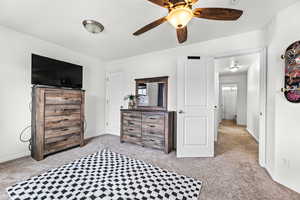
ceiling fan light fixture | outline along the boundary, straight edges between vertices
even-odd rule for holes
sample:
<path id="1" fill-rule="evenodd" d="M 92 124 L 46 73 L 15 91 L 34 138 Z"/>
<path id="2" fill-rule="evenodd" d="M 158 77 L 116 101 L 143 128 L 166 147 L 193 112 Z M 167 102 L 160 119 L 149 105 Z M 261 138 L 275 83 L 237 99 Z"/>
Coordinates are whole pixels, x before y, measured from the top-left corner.
<path id="1" fill-rule="evenodd" d="M 93 34 L 97 34 L 102 32 L 104 30 L 104 26 L 100 23 L 94 20 L 84 20 L 82 23 L 85 29 L 89 32 Z"/>
<path id="2" fill-rule="evenodd" d="M 193 12 L 190 8 L 186 7 L 180 7 L 172 10 L 167 17 L 168 22 L 176 28 L 176 29 L 185 27 L 194 16 Z"/>

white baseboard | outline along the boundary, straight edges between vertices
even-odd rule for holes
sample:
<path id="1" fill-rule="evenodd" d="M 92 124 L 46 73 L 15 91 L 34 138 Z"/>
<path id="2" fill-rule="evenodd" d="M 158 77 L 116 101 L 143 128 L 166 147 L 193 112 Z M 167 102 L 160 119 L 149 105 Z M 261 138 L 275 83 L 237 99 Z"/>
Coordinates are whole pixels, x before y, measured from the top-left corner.
<path id="1" fill-rule="evenodd" d="M 111 135 L 120 136 L 120 133 L 118 133 L 106 132 L 105 134 Z"/>
<path id="2" fill-rule="evenodd" d="M 0 157 L 0 163 L 11 161 L 17 159 L 24 157 L 30 156 L 31 154 L 32 153 L 28 150 L 25 151 L 17 153 L 10 154 L 4 155 Z M 93 135 L 89 135 L 85 137 L 85 139 L 89 139 L 92 138 L 106 134 L 107 133 L 100 133 Z"/>
<path id="3" fill-rule="evenodd" d="M 277 183 L 282 185 L 298 193 L 300 193 L 300 188 L 294 185 L 292 185 L 281 180 L 271 172 L 268 168 L 267 166 L 266 168 L 265 168 L 270 176 L 273 180 L 274 181 Z"/>
<path id="4" fill-rule="evenodd" d="M 25 151 L 17 153 L 5 155 L 0 157 L 0 163 L 6 162 L 20 158 L 30 156 L 31 152 L 28 150 L 26 151 Z"/>
<path id="5" fill-rule="evenodd" d="M 246 129 L 249 133 L 256 141 L 258 143 L 259 143 L 259 139 L 254 135 L 252 131 L 250 131 L 247 127 Z"/>

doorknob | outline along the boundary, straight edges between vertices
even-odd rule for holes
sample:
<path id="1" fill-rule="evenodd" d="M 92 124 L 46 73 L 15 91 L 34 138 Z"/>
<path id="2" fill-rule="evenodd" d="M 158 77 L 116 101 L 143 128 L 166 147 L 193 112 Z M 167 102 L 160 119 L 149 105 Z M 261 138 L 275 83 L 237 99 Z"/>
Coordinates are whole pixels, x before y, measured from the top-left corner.
<path id="1" fill-rule="evenodd" d="M 182 110 L 181 110 L 177 113 L 182 114 L 185 112 Z"/>

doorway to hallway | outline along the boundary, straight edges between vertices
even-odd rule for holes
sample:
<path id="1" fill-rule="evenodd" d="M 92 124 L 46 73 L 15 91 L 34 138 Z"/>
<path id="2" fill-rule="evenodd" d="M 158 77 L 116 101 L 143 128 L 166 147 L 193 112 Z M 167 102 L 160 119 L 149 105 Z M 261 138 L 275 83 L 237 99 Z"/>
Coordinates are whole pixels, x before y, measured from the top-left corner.
<path id="1" fill-rule="evenodd" d="M 266 153 L 266 143 L 265 139 L 266 135 L 266 119 L 265 115 L 266 111 L 266 49 L 256 49 L 258 50 L 241 51 L 228 54 L 219 55 L 215 60 L 216 76 L 219 76 L 219 87 L 216 91 L 218 98 L 218 103 L 217 101 L 219 117 L 217 119 L 219 124 L 219 128 L 222 127 L 226 129 L 230 129 L 235 132 L 237 127 L 244 128 L 243 132 L 249 133 L 247 134 L 258 143 L 259 151 L 259 162 L 261 166 L 265 167 Z M 224 126 L 224 120 L 229 120 L 234 123 L 231 128 Z M 236 90 L 232 88 L 235 83 L 238 85 Z M 222 84 L 228 84 L 231 86 L 227 88 Z M 221 137 L 220 128 L 219 131 L 217 138 Z M 235 90 L 237 93 L 237 98 L 235 98 Z"/>

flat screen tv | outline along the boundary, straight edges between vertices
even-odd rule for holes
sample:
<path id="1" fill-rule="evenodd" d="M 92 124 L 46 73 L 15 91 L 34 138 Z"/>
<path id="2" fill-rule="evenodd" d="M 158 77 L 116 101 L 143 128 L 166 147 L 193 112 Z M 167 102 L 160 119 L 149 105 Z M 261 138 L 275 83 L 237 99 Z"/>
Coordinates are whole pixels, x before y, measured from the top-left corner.
<path id="1" fill-rule="evenodd" d="M 82 66 L 77 65 L 49 58 L 33 54 L 32 55 L 32 72 L 31 81 L 33 85 L 41 85 L 61 87 L 74 88 L 78 88 L 78 89 L 82 88 Z"/>

